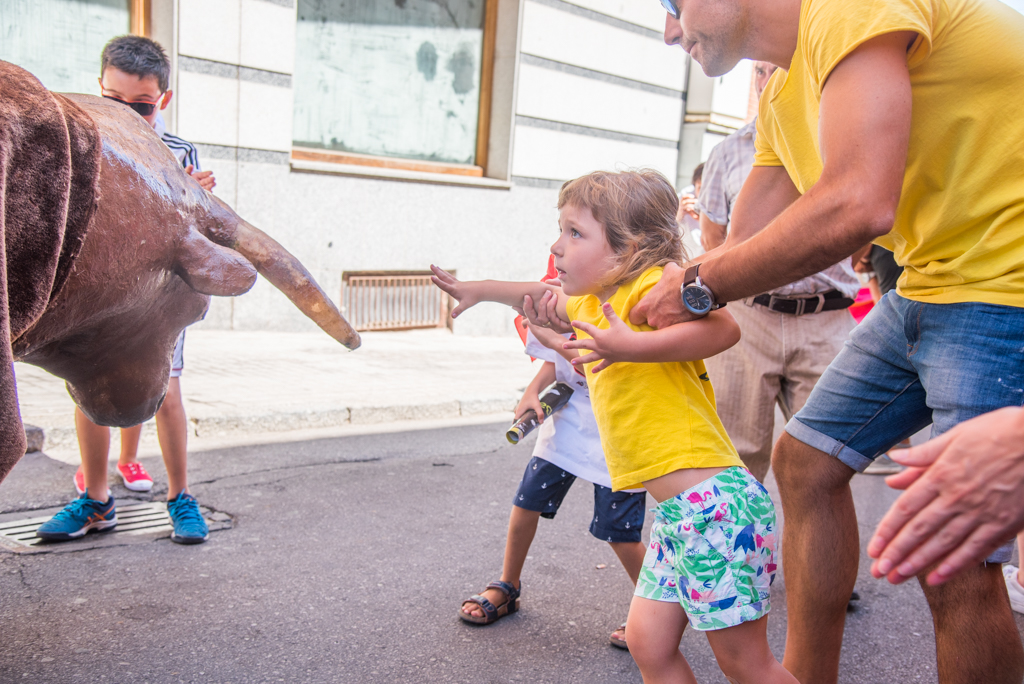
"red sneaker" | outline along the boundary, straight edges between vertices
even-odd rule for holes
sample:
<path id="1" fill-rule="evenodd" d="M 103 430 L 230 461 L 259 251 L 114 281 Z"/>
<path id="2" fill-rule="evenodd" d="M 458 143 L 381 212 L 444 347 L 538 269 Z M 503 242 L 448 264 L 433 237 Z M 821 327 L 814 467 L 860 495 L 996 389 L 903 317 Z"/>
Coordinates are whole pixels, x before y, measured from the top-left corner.
<path id="1" fill-rule="evenodd" d="M 134 462 L 123 465 L 119 463 L 117 467 L 126 488 L 133 491 L 149 491 L 153 485 L 153 480 L 145 469 L 140 463 Z"/>
<path id="2" fill-rule="evenodd" d="M 84 473 L 81 466 L 79 466 L 74 477 L 74 483 L 76 491 L 80 495 L 85 493 L 85 488 Z M 107 491 L 109 497 L 111 494 L 109 487 Z"/>

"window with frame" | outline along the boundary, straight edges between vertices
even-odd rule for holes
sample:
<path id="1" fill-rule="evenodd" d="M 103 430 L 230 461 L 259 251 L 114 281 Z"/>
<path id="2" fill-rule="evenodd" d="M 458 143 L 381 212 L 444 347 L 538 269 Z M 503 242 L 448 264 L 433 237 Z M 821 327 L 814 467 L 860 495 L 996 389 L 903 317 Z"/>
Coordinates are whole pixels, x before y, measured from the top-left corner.
<path id="1" fill-rule="evenodd" d="M 391 0 L 382 3 L 359 0 L 298 0 L 294 88 L 294 158 L 482 176 L 487 146 L 494 33 L 495 0 Z"/>
<path id="2" fill-rule="evenodd" d="M 129 33 L 145 34 L 148 30 L 149 0 L 3 0 L 0 4 L 0 58 L 23 67 L 38 78 L 48 89 L 60 92 L 98 93 L 97 79 L 100 75 L 100 57 L 103 47 L 111 38 Z"/>

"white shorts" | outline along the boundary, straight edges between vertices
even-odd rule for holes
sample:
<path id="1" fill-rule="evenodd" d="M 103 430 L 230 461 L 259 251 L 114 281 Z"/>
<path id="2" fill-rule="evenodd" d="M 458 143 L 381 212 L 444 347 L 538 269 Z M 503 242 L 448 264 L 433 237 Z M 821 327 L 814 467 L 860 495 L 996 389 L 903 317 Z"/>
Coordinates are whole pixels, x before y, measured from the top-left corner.
<path id="1" fill-rule="evenodd" d="M 173 378 L 181 376 L 184 364 L 183 359 L 183 347 L 185 335 L 185 331 L 183 328 L 176 341 L 172 355 L 172 361 L 170 375 Z"/>

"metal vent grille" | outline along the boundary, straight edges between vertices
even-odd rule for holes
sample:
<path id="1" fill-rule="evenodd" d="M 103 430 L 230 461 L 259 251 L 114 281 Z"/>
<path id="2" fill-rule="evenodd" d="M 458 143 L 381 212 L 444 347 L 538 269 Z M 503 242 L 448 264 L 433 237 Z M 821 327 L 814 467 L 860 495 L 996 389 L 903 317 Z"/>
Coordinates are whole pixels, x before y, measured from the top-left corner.
<path id="1" fill-rule="evenodd" d="M 431 283 L 431 271 L 363 271 L 359 272 L 342 272 L 342 294 L 343 312 L 357 331 L 406 330 L 428 328 L 451 328 L 452 299 Z"/>
<path id="2" fill-rule="evenodd" d="M 166 503 L 157 501 L 129 504 L 117 504 L 118 525 L 107 534 L 146 533 L 168 532 L 173 529 L 167 510 Z M 42 541 L 35 536 L 36 530 L 53 516 L 45 516 L 0 523 L 0 536 L 20 546 L 33 546 Z"/>

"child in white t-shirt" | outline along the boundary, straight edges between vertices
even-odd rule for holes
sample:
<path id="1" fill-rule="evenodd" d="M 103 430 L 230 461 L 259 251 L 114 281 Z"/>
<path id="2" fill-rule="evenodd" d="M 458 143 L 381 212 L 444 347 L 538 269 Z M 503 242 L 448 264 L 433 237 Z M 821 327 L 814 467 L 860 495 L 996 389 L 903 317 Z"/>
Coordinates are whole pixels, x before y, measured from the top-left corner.
<path id="1" fill-rule="evenodd" d="M 486 590 L 466 600 L 459 609 L 459 618 L 477 624 L 489 624 L 518 610 L 522 587 L 520 576 L 540 518 L 554 518 L 563 499 L 577 477 L 594 483 L 594 517 L 590 526 L 590 533 L 612 547 L 635 586 L 647 548 L 641 542 L 646 493 L 642 490 L 613 492 L 590 400 L 586 379 L 565 357 L 569 354 L 560 348 L 567 338 L 542 327 L 528 333 L 526 354 L 546 362 L 527 388 L 515 412 L 517 419 L 532 407 L 543 418 L 538 395 L 554 381 L 563 382 L 574 390 L 567 405 L 542 422 L 531 459 L 527 466 L 513 502 L 500 581 L 489 583 Z M 611 643 L 620 648 L 627 648 L 624 622 L 610 636 Z"/>

